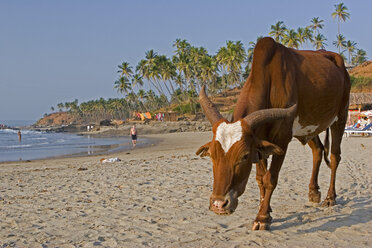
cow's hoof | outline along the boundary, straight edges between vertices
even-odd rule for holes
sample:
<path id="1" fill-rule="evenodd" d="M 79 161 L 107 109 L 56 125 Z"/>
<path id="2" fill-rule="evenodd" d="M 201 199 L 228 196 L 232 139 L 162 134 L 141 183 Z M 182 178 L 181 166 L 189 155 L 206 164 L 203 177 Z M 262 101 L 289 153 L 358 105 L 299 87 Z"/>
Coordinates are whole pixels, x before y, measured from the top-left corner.
<path id="1" fill-rule="evenodd" d="M 265 223 L 258 221 L 254 221 L 252 228 L 253 231 L 260 230 L 269 230 L 270 228 L 270 223 Z"/>
<path id="2" fill-rule="evenodd" d="M 309 201 L 315 203 L 320 203 L 321 199 L 321 192 L 317 190 L 310 190 L 309 193 Z"/>
<path id="3" fill-rule="evenodd" d="M 334 199 L 328 198 L 328 197 L 323 201 L 322 206 L 323 207 L 330 207 L 336 205 L 336 200 Z"/>

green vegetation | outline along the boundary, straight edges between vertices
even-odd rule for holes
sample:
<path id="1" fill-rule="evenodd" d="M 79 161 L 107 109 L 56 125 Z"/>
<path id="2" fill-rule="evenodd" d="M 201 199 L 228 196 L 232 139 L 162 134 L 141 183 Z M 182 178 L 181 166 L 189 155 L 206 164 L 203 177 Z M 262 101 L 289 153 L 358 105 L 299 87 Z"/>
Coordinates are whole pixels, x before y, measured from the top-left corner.
<path id="1" fill-rule="evenodd" d="M 209 54 L 206 48 L 193 46 L 186 39 L 178 39 L 173 43 L 174 51 L 172 56 L 160 55 L 153 50 L 145 51 L 145 57 L 139 61 L 135 67 L 124 61 L 118 67 L 118 78 L 114 83 L 114 89 L 123 95 L 122 99 L 95 100 L 78 104 L 77 99 L 73 102 L 60 103 L 56 106 L 60 111 L 64 109 L 88 121 L 96 121 L 100 119 L 125 119 L 131 117 L 132 111 L 150 111 L 154 112 L 158 109 L 162 108 L 184 113 L 195 113 L 200 110 L 197 99 L 198 93 L 203 85 L 208 85 L 209 93 L 215 94 L 227 89 L 242 85 L 248 76 L 251 69 L 254 47 L 263 36 L 258 36 L 255 42 L 249 42 L 249 49 L 245 49 L 242 41 L 227 41 L 225 46 L 221 47 L 215 55 Z M 279 21 L 270 27 L 269 35 L 279 42 L 288 47 L 299 49 L 305 45 L 308 47 L 312 46 L 316 49 L 324 49 L 327 45 L 325 36 L 319 32 L 324 28 L 324 20 L 314 16 L 307 27 L 287 28 L 283 21 Z M 367 60 L 366 51 L 357 48 L 357 43 L 347 39 L 340 32 L 340 22 L 345 21 L 350 18 L 347 7 L 342 3 L 335 5 L 335 11 L 331 15 L 338 20 L 338 34 L 333 44 L 344 58 L 347 52 L 349 66 L 361 64 Z M 359 79 L 355 81 L 360 86 Z"/>
<path id="2" fill-rule="evenodd" d="M 200 109 L 200 104 L 198 103 L 194 104 L 190 103 L 187 103 L 183 104 L 179 104 L 171 110 L 180 113 L 188 114 L 192 114 L 195 113 L 195 109 Z"/>
<path id="3" fill-rule="evenodd" d="M 372 78 L 366 77 L 358 77 L 350 76 L 351 85 L 352 89 L 352 91 L 356 91 L 358 92 L 366 90 L 372 90 Z"/>
<path id="4" fill-rule="evenodd" d="M 136 95 L 129 93 L 126 98 L 116 99 L 111 98 L 107 100 L 101 98 L 97 100 L 93 100 L 79 104 L 77 99 L 72 102 L 60 103 L 57 105 L 60 111 L 65 111 L 69 112 L 80 119 L 84 122 L 95 122 L 99 121 L 103 119 L 126 119 L 131 117 L 131 113 L 135 110 L 145 112 L 149 110 L 153 110 L 165 107 L 165 100 L 161 97 L 156 96 L 152 91 L 148 91 L 146 97 L 146 101 L 141 101 L 141 98 Z"/>

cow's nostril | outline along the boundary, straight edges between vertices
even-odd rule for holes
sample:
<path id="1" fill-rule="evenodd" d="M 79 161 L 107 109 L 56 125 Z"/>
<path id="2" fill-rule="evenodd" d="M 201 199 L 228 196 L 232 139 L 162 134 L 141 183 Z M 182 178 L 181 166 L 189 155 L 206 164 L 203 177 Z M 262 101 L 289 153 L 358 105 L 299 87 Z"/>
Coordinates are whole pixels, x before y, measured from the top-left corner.
<path id="1" fill-rule="evenodd" d="M 229 200 L 226 200 L 222 206 L 224 208 L 226 208 L 229 204 Z"/>

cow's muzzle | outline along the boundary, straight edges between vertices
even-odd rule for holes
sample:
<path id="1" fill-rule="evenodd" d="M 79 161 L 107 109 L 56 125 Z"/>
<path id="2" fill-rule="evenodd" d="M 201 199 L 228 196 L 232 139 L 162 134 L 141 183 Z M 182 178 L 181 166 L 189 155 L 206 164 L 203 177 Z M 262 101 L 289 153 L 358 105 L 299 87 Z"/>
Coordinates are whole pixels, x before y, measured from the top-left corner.
<path id="1" fill-rule="evenodd" d="M 230 190 L 228 194 L 227 193 L 225 197 L 219 197 L 212 194 L 210 198 L 210 205 L 209 209 L 215 213 L 221 215 L 228 215 L 233 213 L 237 207 L 238 205 L 238 195 L 235 190 Z"/>

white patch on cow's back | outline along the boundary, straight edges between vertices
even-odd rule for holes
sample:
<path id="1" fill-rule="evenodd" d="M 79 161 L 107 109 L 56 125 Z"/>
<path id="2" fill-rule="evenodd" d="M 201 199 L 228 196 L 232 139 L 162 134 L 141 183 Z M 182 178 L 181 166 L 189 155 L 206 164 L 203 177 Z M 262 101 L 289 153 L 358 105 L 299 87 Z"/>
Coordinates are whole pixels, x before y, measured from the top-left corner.
<path id="1" fill-rule="evenodd" d="M 223 122 L 217 127 L 216 136 L 216 141 L 218 141 L 221 145 L 226 154 L 227 153 L 233 144 L 234 144 L 242 138 L 242 126 L 241 121 L 239 121 L 230 124 Z"/>
<path id="2" fill-rule="evenodd" d="M 299 136 L 297 137 L 306 136 L 312 134 L 319 126 L 316 125 L 302 126 L 301 125 L 299 122 L 299 116 L 297 116 L 294 120 L 293 124 L 292 131 L 293 136 Z"/>

